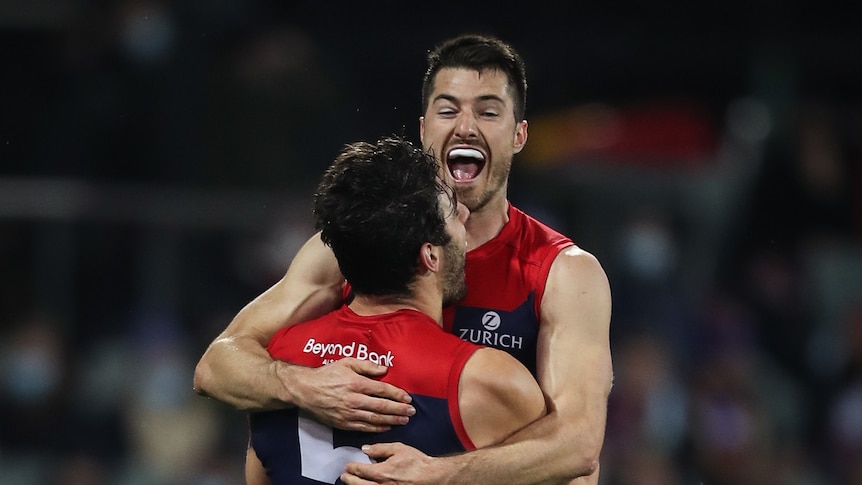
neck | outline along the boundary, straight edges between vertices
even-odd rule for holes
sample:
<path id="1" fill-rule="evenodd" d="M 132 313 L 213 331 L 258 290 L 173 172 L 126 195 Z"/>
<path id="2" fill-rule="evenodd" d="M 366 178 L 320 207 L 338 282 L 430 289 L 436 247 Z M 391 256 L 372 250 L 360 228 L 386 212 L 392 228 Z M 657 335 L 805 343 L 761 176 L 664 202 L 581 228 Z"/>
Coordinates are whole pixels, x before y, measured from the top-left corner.
<path id="1" fill-rule="evenodd" d="M 471 211 L 465 225 L 467 233 L 468 245 L 468 251 L 476 248 L 486 243 L 499 234 L 509 219 L 508 214 L 509 205 L 507 199 L 505 197 L 489 202 L 486 206 L 476 211 Z"/>
<path id="2" fill-rule="evenodd" d="M 380 315 L 406 309 L 418 311 L 427 315 L 442 325 L 442 299 L 437 291 L 430 292 L 418 288 L 412 296 L 397 296 L 387 295 L 381 296 L 356 294 L 353 300 L 348 306 L 355 313 L 362 316 Z"/>

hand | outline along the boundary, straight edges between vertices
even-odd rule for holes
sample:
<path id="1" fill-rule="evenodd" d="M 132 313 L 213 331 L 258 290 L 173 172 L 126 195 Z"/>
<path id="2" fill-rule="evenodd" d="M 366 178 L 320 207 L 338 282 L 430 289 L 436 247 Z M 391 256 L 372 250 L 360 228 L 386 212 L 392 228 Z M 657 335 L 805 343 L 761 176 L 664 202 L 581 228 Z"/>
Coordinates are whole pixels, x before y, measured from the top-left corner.
<path id="1" fill-rule="evenodd" d="M 401 443 L 383 443 L 362 446 L 362 451 L 378 463 L 367 464 L 353 462 L 346 465 L 345 472 L 341 476 L 341 480 L 347 485 L 370 485 L 374 484 L 393 485 L 405 485 L 438 484 L 443 483 L 441 475 L 443 471 L 439 463 L 435 462 L 435 458 L 429 457 L 417 449 Z"/>
<path id="2" fill-rule="evenodd" d="M 345 358 L 317 368 L 290 367 L 296 394 L 296 404 L 315 415 L 321 422 L 335 428 L 358 431 L 377 432 L 388 430 L 394 425 L 402 425 L 407 423 L 410 416 L 415 415 L 415 408 L 410 405 L 411 397 L 404 391 L 392 385 L 372 378 L 384 375 L 388 368 L 369 361 L 352 358 Z"/>

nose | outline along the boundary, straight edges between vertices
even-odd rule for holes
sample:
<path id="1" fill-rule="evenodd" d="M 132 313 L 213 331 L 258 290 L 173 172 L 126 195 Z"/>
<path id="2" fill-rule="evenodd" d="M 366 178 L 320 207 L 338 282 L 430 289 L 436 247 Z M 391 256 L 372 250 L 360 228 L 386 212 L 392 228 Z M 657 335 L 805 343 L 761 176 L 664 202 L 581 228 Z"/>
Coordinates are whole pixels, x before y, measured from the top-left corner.
<path id="1" fill-rule="evenodd" d="M 477 130 L 475 120 L 471 113 L 467 110 L 461 111 L 461 113 L 457 123 L 455 135 L 462 139 L 475 138 L 477 135 Z"/>

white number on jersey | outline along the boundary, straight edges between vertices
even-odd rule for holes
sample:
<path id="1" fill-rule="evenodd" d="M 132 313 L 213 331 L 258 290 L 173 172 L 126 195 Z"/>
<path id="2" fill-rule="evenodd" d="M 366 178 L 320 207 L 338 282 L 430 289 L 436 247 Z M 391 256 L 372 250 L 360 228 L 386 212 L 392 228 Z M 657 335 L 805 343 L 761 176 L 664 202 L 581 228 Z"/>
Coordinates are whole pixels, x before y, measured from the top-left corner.
<path id="1" fill-rule="evenodd" d="M 334 484 L 344 470 L 347 463 L 354 462 L 371 463 L 371 459 L 358 448 L 347 446 L 335 448 L 333 442 L 333 429 L 314 420 L 306 413 L 300 412 L 298 422 L 298 434 L 301 458 L 302 476 L 328 484 Z"/>

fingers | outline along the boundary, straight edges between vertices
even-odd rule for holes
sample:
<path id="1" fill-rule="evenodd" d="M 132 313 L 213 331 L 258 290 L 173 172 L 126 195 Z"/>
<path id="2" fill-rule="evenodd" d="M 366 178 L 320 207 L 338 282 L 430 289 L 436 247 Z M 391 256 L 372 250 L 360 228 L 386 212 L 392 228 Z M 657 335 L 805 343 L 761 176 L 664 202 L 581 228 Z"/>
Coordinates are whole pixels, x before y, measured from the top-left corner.
<path id="1" fill-rule="evenodd" d="M 440 477 L 433 476 L 434 469 L 440 467 L 429 460 L 433 460 L 417 449 L 399 442 L 364 445 L 361 450 L 375 463 L 367 463 L 351 462 L 346 464 L 344 472 L 340 478 L 348 485 L 366 485 L 374 483 L 388 485 L 414 483 L 440 483 Z"/>
<path id="2" fill-rule="evenodd" d="M 386 374 L 388 367 L 380 365 L 368 360 L 362 360 L 354 358 L 345 358 L 338 361 L 341 364 L 346 365 L 352 369 L 357 373 L 371 377 L 378 377 Z"/>
<path id="3" fill-rule="evenodd" d="M 337 428 L 354 431 L 379 432 L 386 431 L 393 426 L 406 424 L 417 411 L 410 403 L 412 399 L 410 395 L 397 387 L 374 378 L 375 374 L 385 373 L 388 369 L 373 363 L 352 358 L 346 358 L 316 369 L 317 387 L 306 407 L 324 422 Z"/>
<path id="4" fill-rule="evenodd" d="M 395 454 L 398 449 L 406 445 L 397 442 L 392 443 L 380 443 L 363 445 L 361 449 L 363 453 L 364 453 L 375 461 L 383 461 Z M 357 463 L 351 463 L 358 466 L 357 470 L 361 470 L 370 466 L 369 464 Z"/>
<path id="5" fill-rule="evenodd" d="M 369 388 L 363 390 L 367 394 L 405 403 L 410 403 L 412 399 L 409 394 L 395 386 L 377 380 L 371 379 L 368 384 Z M 352 358 L 342 359 L 343 363 L 352 369 L 358 374 L 368 377 L 379 377 L 383 375 L 388 371 L 388 367 L 376 364 L 366 360 L 360 360 Z"/>
<path id="6" fill-rule="evenodd" d="M 370 396 L 363 394 L 354 394 L 345 401 L 346 408 L 336 424 L 339 428 L 357 431 L 365 431 L 378 432 L 387 430 L 392 426 L 407 424 L 411 416 L 415 415 L 415 408 L 408 404 L 391 401 L 387 399 Z"/>
<path id="7" fill-rule="evenodd" d="M 348 485 L 363 485 L 371 483 L 379 483 L 374 479 L 378 478 L 374 473 L 373 465 L 360 463 L 348 463 L 345 468 L 345 472 L 341 476 L 342 480 Z"/>
<path id="8" fill-rule="evenodd" d="M 381 414 L 410 417 L 415 414 L 415 408 L 409 403 L 412 399 L 405 393 L 396 387 L 391 385 L 374 381 L 374 382 L 366 383 L 359 388 L 354 390 L 356 394 L 348 400 L 353 401 L 349 405 L 354 408 Z M 400 399 L 393 396 L 403 394 L 407 399 Z"/>
<path id="9" fill-rule="evenodd" d="M 353 410 L 349 415 L 339 420 L 335 421 L 332 425 L 338 428 L 350 431 L 379 432 L 388 431 L 393 426 L 402 425 L 407 423 L 409 418 L 402 416 L 382 415 L 360 410 Z"/>
<path id="10" fill-rule="evenodd" d="M 399 443 L 378 443 L 380 444 L 365 445 L 361 448 L 363 452 L 377 462 L 372 464 L 355 462 L 351 462 L 346 465 L 344 473 L 341 476 L 341 480 L 347 485 L 366 485 L 386 482 L 386 475 L 379 467 L 385 466 L 382 462 L 393 455 L 400 446 L 404 446 Z"/>
<path id="11" fill-rule="evenodd" d="M 340 477 L 341 481 L 346 485 L 373 485 L 378 482 L 369 481 L 362 478 L 358 476 L 345 472 Z"/>
<path id="12" fill-rule="evenodd" d="M 304 387 L 300 407 L 309 411 L 325 424 L 341 429 L 353 431 L 380 432 L 388 430 L 393 426 L 406 424 L 411 416 L 415 415 L 416 409 L 410 404 L 412 400 L 409 394 L 395 386 L 378 380 L 377 376 L 385 374 L 389 368 L 353 358 L 346 358 L 314 369 L 313 374 L 304 380 L 313 384 Z"/>

